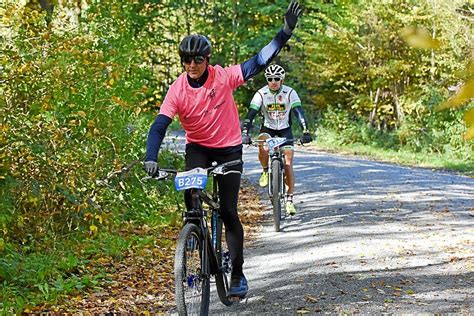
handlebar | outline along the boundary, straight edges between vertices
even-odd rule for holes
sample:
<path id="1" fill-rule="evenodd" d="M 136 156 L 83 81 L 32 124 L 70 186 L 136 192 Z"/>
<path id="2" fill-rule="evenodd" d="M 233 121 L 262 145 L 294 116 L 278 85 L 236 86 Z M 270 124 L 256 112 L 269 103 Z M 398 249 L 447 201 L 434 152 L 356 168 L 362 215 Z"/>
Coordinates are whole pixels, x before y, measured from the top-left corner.
<path id="1" fill-rule="evenodd" d="M 265 139 L 251 139 L 252 142 L 264 142 L 267 140 Z M 286 141 L 297 141 L 300 139 L 296 139 L 292 138 L 294 139 L 286 139 Z M 272 138 L 271 136 L 270 138 Z M 269 139 L 268 137 L 267 139 Z"/>
<path id="2" fill-rule="evenodd" d="M 226 173 L 226 168 L 244 163 L 241 159 L 231 161 L 220 164 L 217 164 L 217 162 L 212 162 L 212 166 L 203 169 L 207 171 L 208 176 L 213 175 L 211 174 L 218 175 Z M 155 175 L 151 176 L 146 176 L 141 179 L 141 181 L 152 180 L 163 180 L 173 178 L 177 173 L 182 172 L 175 169 L 159 168 Z"/>
<path id="3" fill-rule="evenodd" d="M 251 139 L 251 143 L 246 145 L 250 146 L 255 144 L 253 143 L 265 143 L 267 139 L 274 138 L 272 137 L 265 139 Z M 300 139 L 296 139 L 292 138 L 293 139 L 286 139 L 286 142 L 291 141 L 295 142 L 299 145 L 304 146 Z"/>

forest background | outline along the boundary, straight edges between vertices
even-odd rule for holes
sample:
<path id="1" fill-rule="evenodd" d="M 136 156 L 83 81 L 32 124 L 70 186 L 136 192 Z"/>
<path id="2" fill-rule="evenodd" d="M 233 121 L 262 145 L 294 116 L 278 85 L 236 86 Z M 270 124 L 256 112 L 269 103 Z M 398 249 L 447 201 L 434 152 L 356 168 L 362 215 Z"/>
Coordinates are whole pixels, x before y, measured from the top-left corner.
<path id="1" fill-rule="evenodd" d="M 183 201 L 168 185 L 141 184 L 140 178 L 144 176 L 140 163 L 144 156 L 147 133 L 170 84 L 183 71 L 177 52 L 178 43 L 186 34 L 199 33 L 207 35 L 213 45 L 211 63 L 225 66 L 245 61 L 267 44 L 282 26 L 288 1 L 238 0 L 203 1 L 85 0 L 3 0 L 0 5 L 0 93 L 0 293 L 0 309 L 4 313 L 24 311 L 42 305 L 55 303 L 84 290 L 100 287 L 107 283 L 107 276 L 100 268 L 101 262 L 122 259 L 127 248 L 138 250 L 157 243 L 165 247 L 170 240 L 159 236 L 179 228 L 178 205 Z M 276 60 L 287 70 L 286 84 L 296 89 L 301 97 L 317 147 L 339 151 L 348 148 L 371 155 L 383 153 L 386 157 L 405 157 L 406 163 L 453 169 L 470 173 L 474 172 L 474 112 L 472 99 L 474 66 L 472 41 L 474 14 L 474 2 L 464 0 L 305 1 L 303 16 L 295 33 Z M 235 99 L 243 118 L 253 93 L 265 84 L 263 76 L 259 74 L 235 92 Z M 159 165 L 182 167 L 182 157 L 163 150 Z"/>

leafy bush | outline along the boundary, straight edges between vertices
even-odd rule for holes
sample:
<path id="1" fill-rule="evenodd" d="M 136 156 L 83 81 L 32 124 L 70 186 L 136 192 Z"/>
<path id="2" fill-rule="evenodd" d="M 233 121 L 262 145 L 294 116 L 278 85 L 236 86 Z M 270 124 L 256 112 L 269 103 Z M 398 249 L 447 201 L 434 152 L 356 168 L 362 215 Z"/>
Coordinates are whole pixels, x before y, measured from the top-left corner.
<path id="1" fill-rule="evenodd" d="M 140 164 L 144 154 L 146 136 L 153 118 L 149 111 L 158 105 L 150 84 L 154 75 L 152 67 L 146 67 L 142 59 L 146 51 L 146 42 L 136 41 L 137 25 L 129 18 L 136 13 L 132 4 L 122 6 L 94 3 L 82 17 L 87 23 L 70 23 L 61 6 L 50 18 L 35 0 L 24 5 L 14 2 L 1 3 L 7 15 L 5 21 L 10 22 L 7 35 L 1 43 L 4 57 L 0 58 L 2 75 L 0 117 L 0 253 L 0 283 L 4 284 L 0 306 L 6 313 L 15 310 L 21 312 L 23 307 L 46 301 L 54 301 L 60 296 L 73 290 L 94 285 L 100 276 L 88 276 L 87 271 L 80 268 L 88 259 L 81 246 L 90 242 L 92 252 L 99 253 L 107 245 L 119 253 L 127 241 L 118 235 L 126 222 L 153 227 L 178 223 L 177 204 L 183 198 L 165 185 L 142 184 L 139 179 L 145 175 Z M 162 159 L 182 167 L 182 157 L 164 151 Z"/>

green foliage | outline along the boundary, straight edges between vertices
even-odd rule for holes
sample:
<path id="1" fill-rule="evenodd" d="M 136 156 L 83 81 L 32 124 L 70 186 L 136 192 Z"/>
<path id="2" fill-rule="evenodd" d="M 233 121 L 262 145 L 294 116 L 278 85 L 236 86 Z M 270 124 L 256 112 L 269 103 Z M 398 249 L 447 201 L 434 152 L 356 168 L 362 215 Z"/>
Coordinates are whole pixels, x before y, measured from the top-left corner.
<path id="1" fill-rule="evenodd" d="M 418 106 L 422 114 L 409 116 L 395 132 L 389 133 L 374 128 L 364 120 L 342 109 L 330 106 L 326 110 L 317 131 L 318 139 L 323 143 L 345 146 L 355 144 L 366 144 L 376 148 L 390 151 L 407 150 L 413 153 L 421 152 L 425 154 L 438 155 L 455 160 L 465 160 L 470 163 L 474 145 L 465 142 L 462 136 L 466 129 L 462 121 L 462 114 L 454 110 L 443 112 L 430 111 L 420 100 Z"/>
<path id="2" fill-rule="evenodd" d="M 104 248 L 108 256 L 119 258 L 133 241 L 120 235 L 120 229 L 126 224 L 135 227 L 147 226 L 155 230 L 167 225 L 178 225 L 182 197 L 174 191 L 169 183 L 140 183 L 143 174 L 139 163 L 143 156 L 148 129 L 168 87 L 182 71 L 177 50 L 179 41 L 188 33 L 203 33 L 214 43 L 211 63 L 226 65 L 240 63 L 257 53 L 281 28 L 288 1 L 159 1 L 90 1 L 87 7 L 68 2 L 42 1 L 56 6 L 53 11 L 43 10 L 38 0 L 20 1 L 5 0 L 0 7 L 2 13 L 0 71 L 0 251 L 0 281 L 3 285 L 1 303 L 4 311 L 20 311 L 28 305 L 59 299 L 64 293 L 94 286 L 103 277 L 89 276 L 85 264 Z M 304 15 L 295 34 L 276 59 L 289 72 L 285 82 L 298 91 L 311 122 L 317 122 L 319 139 L 328 138 L 338 144 L 369 144 L 375 147 L 436 154 L 442 153 L 465 159 L 472 156 L 472 143 L 466 143 L 461 137 L 465 130 L 459 111 L 434 112 L 434 108 L 449 96 L 446 88 L 468 79 L 464 72 L 469 54 L 472 31 L 460 8 L 473 7 L 464 1 L 343 1 L 306 2 Z M 266 83 L 259 74 L 236 92 L 235 98 L 242 114 L 256 90 Z M 415 49 L 409 45 L 419 32 L 440 46 L 436 49 Z M 184 161 L 173 153 L 162 151 L 159 165 L 181 167 Z"/>
<path id="3" fill-rule="evenodd" d="M 44 302 L 53 302 L 66 293 L 95 285 L 97 276 L 88 276 L 87 271 L 78 268 L 91 255 L 106 249 L 111 256 L 120 256 L 127 241 L 116 235 L 125 222 L 155 227 L 177 223 L 176 208 L 182 197 L 167 187 L 141 183 L 139 179 L 145 175 L 139 165 L 144 153 L 146 136 L 153 118 L 149 113 L 158 103 L 154 68 L 148 65 L 149 41 L 136 41 L 137 37 L 142 36 L 147 20 L 140 15 L 146 6 L 132 1 L 121 6 L 113 2 L 91 3 L 89 8 L 78 16 L 76 22 L 68 19 L 69 6 L 58 6 L 49 23 L 38 2 L 32 1 L 25 7 L 15 2 L 2 3 L 8 31 L 2 41 L 0 119 L 0 210 L 1 258 L 0 281 L 4 286 L 0 306 L 6 311 L 17 310 Z M 81 244 L 72 243 L 69 251 L 63 250 L 68 240 L 91 240 L 88 250 L 80 252 Z M 182 166 L 182 159 L 171 153 L 163 155 L 162 160 L 168 160 L 177 166 Z M 123 166 L 131 166 L 126 171 L 119 172 Z"/>
<path id="4" fill-rule="evenodd" d="M 78 259 L 76 254 L 70 250 L 64 250 L 51 252 L 46 250 L 41 253 L 25 253 L 19 252 L 9 246 L 0 260 L 0 280 L 3 285 L 0 303 L 2 304 L 4 312 L 10 311 L 15 311 L 19 313 L 24 309 L 46 301 L 55 302 L 63 296 L 75 291 L 79 291 L 86 287 L 90 287 L 98 284 L 98 280 L 104 277 L 101 274 L 91 275 L 84 273 L 84 266 L 88 261 Z"/>
<path id="5" fill-rule="evenodd" d="M 311 4 L 305 14 L 313 16 L 313 20 L 306 20 L 298 34 L 302 34 L 306 56 L 301 74 L 313 105 L 323 111 L 323 125 L 337 132 L 341 143 L 389 144 L 390 149 L 404 147 L 411 150 L 438 153 L 450 152 L 459 157 L 472 150 L 472 145 L 463 141 L 462 136 L 465 130 L 459 114 L 439 115 L 432 109 L 448 97 L 447 88 L 457 84 L 465 78 L 466 56 L 470 56 L 470 39 L 472 33 L 460 8 L 468 4 L 463 1 L 426 1 L 416 2 L 396 1 L 382 2 L 361 0 L 356 2 L 339 2 L 332 4 Z M 333 111 L 337 103 L 338 113 Z M 409 34 L 411 42 L 406 42 Z M 407 44 L 422 48 L 415 48 Z"/>

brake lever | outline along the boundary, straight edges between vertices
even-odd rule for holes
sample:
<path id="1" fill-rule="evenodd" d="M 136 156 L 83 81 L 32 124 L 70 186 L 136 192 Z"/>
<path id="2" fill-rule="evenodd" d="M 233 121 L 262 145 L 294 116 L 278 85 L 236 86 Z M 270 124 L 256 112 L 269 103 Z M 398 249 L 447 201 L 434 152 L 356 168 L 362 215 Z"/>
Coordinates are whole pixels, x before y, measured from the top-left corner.
<path id="1" fill-rule="evenodd" d="M 218 175 L 223 175 L 225 172 L 225 166 L 221 166 L 216 168 L 211 172 Z"/>
<path id="2" fill-rule="evenodd" d="M 168 178 L 170 174 L 166 171 L 161 170 L 157 170 L 159 171 L 152 176 L 146 176 L 140 179 L 141 182 L 149 180 L 155 180 L 157 181 Z"/>

